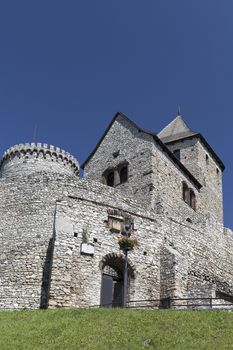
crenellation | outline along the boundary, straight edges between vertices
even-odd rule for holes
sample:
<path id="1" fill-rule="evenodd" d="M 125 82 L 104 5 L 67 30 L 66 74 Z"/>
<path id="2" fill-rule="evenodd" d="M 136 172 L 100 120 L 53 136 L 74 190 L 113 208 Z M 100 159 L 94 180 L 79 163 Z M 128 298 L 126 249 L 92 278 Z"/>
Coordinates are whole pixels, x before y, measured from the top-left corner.
<path id="1" fill-rule="evenodd" d="M 12 176 L 14 172 L 18 172 L 27 173 L 33 171 L 39 171 L 43 169 L 53 172 L 60 172 L 62 173 L 67 172 L 71 172 L 76 175 L 79 175 L 79 164 L 75 158 L 67 152 L 59 148 L 45 144 L 39 143 L 26 143 L 13 146 L 4 153 L 3 158 L 0 164 L 0 176 Z M 51 166 L 50 161 L 56 162 L 66 167 L 64 168 L 59 165 L 55 166 Z"/>

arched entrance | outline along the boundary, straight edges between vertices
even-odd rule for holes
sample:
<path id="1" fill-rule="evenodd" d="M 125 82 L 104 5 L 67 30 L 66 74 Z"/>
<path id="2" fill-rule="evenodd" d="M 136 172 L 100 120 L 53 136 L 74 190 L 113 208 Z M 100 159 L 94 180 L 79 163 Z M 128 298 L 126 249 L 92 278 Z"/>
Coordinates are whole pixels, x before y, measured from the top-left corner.
<path id="1" fill-rule="evenodd" d="M 123 290 L 124 282 L 123 278 L 124 272 L 124 256 L 115 254 L 108 254 L 108 255 L 104 257 L 101 263 L 102 276 L 101 291 L 101 296 L 100 305 L 106 307 L 123 307 Z M 129 281 L 130 282 L 130 279 L 135 277 L 134 270 L 129 263 L 129 272 L 128 270 Z M 130 286 L 129 282 L 128 284 Z"/>
<path id="2" fill-rule="evenodd" d="M 110 307 L 122 307 L 123 305 L 123 275 L 121 271 L 114 266 L 114 267 L 107 265 L 106 265 L 103 270 L 102 275 L 101 298 L 101 306 Z"/>

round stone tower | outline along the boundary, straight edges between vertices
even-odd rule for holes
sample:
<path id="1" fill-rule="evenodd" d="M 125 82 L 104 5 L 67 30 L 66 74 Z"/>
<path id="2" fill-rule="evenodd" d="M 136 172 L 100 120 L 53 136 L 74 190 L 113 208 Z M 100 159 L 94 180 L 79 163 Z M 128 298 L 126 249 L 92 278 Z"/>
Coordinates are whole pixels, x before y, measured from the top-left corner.
<path id="1" fill-rule="evenodd" d="M 0 164 L 0 177 L 7 177 L 17 175 L 26 175 L 31 174 L 35 172 L 44 172 L 64 174 L 71 175 L 79 175 L 79 169 L 80 169 L 78 161 L 71 155 L 58 147 L 50 146 L 44 143 L 26 143 L 22 144 L 16 145 L 10 148 L 4 153 L 3 158 Z"/>
<path id="2" fill-rule="evenodd" d="M 66 198 L 73 187 L 79 186 L 79 163 L 73 156 L 57 147 L 39 143 L 27 143 L 13 146 L 5 152 L 0 163 L 0 309 L 35 308 L 45 308 L 48 304 L 50 281 L 55 240 L 56 204 Z"/>

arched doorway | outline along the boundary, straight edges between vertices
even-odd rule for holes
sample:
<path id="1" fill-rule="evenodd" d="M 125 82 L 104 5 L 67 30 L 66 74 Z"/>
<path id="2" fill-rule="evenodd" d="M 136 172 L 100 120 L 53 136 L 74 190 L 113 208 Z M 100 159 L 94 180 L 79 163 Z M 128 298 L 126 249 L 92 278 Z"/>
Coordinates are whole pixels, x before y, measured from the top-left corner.
<path id="1" fill-rule="evenodd" d="M 123 307 L 123 295 L 124 277 L 123 279 L 124 273 L 124 255 L 119 255 L 112 253 L 104 257 L 101 263 L 102 276 L 101 291 L 101 296 L 100 305 L 104 307 Z M 130 286 L 130 279 L 135 278 L 134 270 L 129 262 L 128 269 L 128 275 L 129 277 L 128 286 Z"/>
<path id="2" fill-rule="evenodd" d="M 113 266 L 106 265 L 103 270 L 102 275 L 101 297 L 101 306 L 110 307 L 122 307 L 123 305 L 123 275 L 121 271 L 117 268 Z"/>

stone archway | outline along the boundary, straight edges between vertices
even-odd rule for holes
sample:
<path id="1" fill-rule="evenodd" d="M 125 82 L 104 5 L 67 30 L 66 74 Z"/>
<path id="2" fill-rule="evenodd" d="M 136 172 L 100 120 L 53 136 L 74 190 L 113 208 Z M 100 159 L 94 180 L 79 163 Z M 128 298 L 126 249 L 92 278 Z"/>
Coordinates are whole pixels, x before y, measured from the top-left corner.
<path id="1" fill-rule="evenodd" d="M 112 253 L 105 256 L 102 260 L 100 264 L 100 268 L 102 272 L 101 295 L 100 305 L 106 307 L 123 307 L 123 286 L 124 264 L 124 255 L 114 254 L 116 253 Z M 128 266 L 128 270 L 129 280 L 135 278 L 135 268 L 129 261 Z"/>

